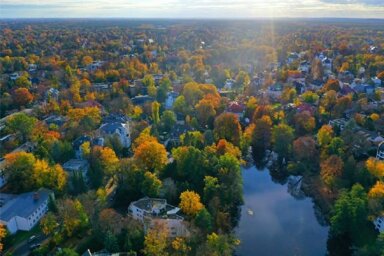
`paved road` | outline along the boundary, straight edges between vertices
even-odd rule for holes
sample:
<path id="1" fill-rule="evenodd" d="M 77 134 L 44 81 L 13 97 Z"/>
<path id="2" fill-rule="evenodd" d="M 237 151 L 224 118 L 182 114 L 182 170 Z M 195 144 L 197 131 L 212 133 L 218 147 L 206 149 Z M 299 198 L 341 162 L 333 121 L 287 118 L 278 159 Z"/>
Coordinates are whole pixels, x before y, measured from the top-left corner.
<path id="1" fill-rule="evenodd" d="M 30 255 L 31 252 L 30 247 L 33 244 L 39 243 L 42 244 L 47 238 L 47 237 L 41 234 L 40 235 L 36 235 L 36 239 L 33 242 L 29 243 L 28 244 L 28 239 L 24 240 L 23 242 L 16 246 L 16 247 L 13 252 L 13 255 L 22 256 L 26 256 Z"/>

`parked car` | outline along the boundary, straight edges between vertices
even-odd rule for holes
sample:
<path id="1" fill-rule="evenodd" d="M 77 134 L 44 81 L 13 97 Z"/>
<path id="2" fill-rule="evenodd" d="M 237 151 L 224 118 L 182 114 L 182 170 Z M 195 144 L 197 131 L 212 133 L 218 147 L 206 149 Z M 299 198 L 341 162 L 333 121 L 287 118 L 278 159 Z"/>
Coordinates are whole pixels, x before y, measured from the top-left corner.
<path id="1" fill-rule="evenodd" d="M 38 243 L 39 244 L 32 244 L 30 247 L 31 250 L 33 250 L 40 247 L 42 245 Z"/>
<path id="2" fill-rule="evenodd" d="M 30 243 L 34 241 L 37 237 L 34 235 L 33 235 L 28 239 L 28 243 Z"/>

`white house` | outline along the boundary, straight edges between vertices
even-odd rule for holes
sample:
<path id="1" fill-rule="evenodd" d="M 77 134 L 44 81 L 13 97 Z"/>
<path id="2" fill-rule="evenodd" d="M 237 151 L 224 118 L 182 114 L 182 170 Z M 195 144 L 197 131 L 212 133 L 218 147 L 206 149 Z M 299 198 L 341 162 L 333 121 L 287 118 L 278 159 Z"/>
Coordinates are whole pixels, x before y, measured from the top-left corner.
<path id="1" fill-rule="evenodd" d="M 165 101 L 165 107 L 166 109 L 170 109 L 172 108 L 174 103 L 176 99 L 179 95 L 179 93 L 171 91 L 173 92 L 167 92 L 167 97 Z"/>
<path id="2" fill-rule="evenodd" d="M 379 160 L 384 160 L 384 141 L 382 142 L 378 145 L 378 146 L 376 158 Z"/>
<path id="3" fill-rule="evenodd" d="M 148 229 L 157 225 L 162 225 L 167 229 L 169 237 L 184 237 L 189 235 L 189 231 L 187 230 L 186 223 L 183 217 L 177 214 L 181 210 L 177 207 L 167 204 L 167 201 L 164 199 L 150 198 L 146 197 L 136 201 L 132 202 L 128 208 L 128 214 L 135 219 L 143 223 L 145 231 L 149 230 Z"/>
<path id="4" fill-rule="evenodd" d="M 0 194 L 0 223 L 4 224 L 7 228 L 10 233 L 13 234 L 20 230 L 24 231 L 28 231 L 32 229 L 39 221 L 45 214 L 48 210 L 48 202 L 50 197 L 54 197 L 53 192 L 49 190 L 41 187 L 38 191 L 34 192 L 29 192 L 17 195 L 7 194 Z"/>
<path id="5" fill-rule="evenodd" d="M 105 139 L 109 137 L 117 136 L 120 142 L 123 147 L 130 147 L 131 144 L 130 131 L 129 123 L 127 122 L 124 123 L 120 122 L 114 122 L 110 123 L 103 123 L 99 129 L 101 134 Z"/>
<path id="6" fill-rule="evenodd" d="M 374 223 L 376 229 L 381 233 L 383 233 L 384 231 L 384 216 L 379 216 L 381 217 L 377 217 L 374 221 L 373 223 Z"/>
<path id="7" fill-rule="evenodd" d="M 18 77 L 19 79 L 21 75 L 17 72 L 14 73 L 10 75 L 10 79 L 14 81 L 18 79 Z"/>
<path id="8" fill-rule="evenodd" d="M 96 69 L 100 69 L 103 66 L 104 62 L 105 61 L 103 61 L 97 60 L 99 61 L 94 61 L 86 67 L 87 70 L 92 72 L 98 70 Z"/>

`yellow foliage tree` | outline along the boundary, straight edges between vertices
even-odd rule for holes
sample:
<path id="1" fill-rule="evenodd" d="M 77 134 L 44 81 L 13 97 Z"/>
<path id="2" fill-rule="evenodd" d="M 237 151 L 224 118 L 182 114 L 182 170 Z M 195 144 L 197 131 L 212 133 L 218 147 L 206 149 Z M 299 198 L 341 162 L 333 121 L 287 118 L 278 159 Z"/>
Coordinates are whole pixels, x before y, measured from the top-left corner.
<path id="1" fill-rule="evenodd" d="M 150 228 L 145 237 L 143 253 L 147 256 L 167 256 L 169 255 L 167 251 L 166 252 L 167 244 L 167 239 L 168 235 L 167 231 L 163 225 L 158 224 L 151 228 Z"/>
<path id="2" fill-rule="evenodd" d="M 366 167 L 369 172 L 376 177 L 381 180 L 383 180 L 384 178 L 384 161 L 382 161 L 372 157 L 370 157 L 366 162 Z"/>
<path id="3" fill-rule="evenodd" d="M 168 159 L 167 158 L 167 152 L 163 144 L 161 144 L 153 139 L 152 141 L 145 141 L 139 145 L 134 151 L 134 158 L 138 164 L 140 166 L 145 169 L 152 171 L 150 172 L 158 171 L 162 170 L 167 163 Z"/>
<path id="4" fill-rule="evenodd" d="M 0 254 L 3 250 L 3 241 L 7 233 L 5 226 L 2 224 L 0 224 Z"/>
<path id="5" fill-rule="evenodd" d="M 180 202 L 179 206 L 182 210 L 185 213 L 192 216 L 197 214 L 200 210 L 204 208 L 204 205 L 201 203 L 199 194 L 196 193 L 188 190 L 181 193 L 180 198 Z"/>

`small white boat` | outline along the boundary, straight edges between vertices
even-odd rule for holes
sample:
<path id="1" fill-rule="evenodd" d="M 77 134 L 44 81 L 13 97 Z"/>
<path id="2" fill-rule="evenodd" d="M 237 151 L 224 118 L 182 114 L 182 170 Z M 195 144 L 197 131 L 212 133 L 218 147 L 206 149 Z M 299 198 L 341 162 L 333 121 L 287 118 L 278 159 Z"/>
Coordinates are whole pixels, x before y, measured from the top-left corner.
<path id="1" fill-rule="evenodd" d="M 255 213 L 250 209 L 247 210 L 248 215 L 252 215 L 251 216 Z"/>

